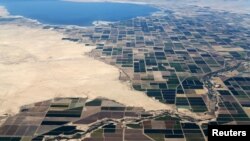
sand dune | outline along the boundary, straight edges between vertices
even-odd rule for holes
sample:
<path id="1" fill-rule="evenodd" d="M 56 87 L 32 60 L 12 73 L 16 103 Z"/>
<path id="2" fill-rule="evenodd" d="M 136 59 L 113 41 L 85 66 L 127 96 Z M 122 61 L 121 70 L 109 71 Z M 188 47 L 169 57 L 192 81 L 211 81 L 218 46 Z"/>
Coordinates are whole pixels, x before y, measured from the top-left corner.
<path id="1" fill-rule="evenodd" d="M 155 101 L 140 92 L 132 91 L 128 85 L 124 84 L 118 80 L 119 70 L 114 67 L 89 57 L 83 54 L 90 51 L 92 49 L 73 42 L 60 40 L 64 36 L 53 31 L 23 27 L 12 25 L 1 25 L 0 28 L 0 107 L 0 115 L 7 113 L 12 114 L 18 112 L 20 106 L 57 97 L 84 97 L 95 98 L 99 96 L 111 99 L 126 105 L 133 106 L 140 106 L 148 110 L 166 109 L 170 108 L 165 105 Z"/>

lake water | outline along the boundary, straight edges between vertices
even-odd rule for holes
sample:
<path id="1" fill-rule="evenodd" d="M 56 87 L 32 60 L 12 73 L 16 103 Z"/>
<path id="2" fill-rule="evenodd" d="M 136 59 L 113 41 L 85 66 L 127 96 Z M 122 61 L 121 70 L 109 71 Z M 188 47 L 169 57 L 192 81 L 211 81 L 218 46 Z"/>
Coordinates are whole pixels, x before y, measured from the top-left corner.
<path id="1" fill-rule="evenodd" d="M 81 3 L 69 2 L 58 0 L 1 0 L 0 5 L 4 5 L 11 15 L 18 15 L 37 20 L 42 23 L 46 24 L 61 25 L 72 25 L 87 26 L 91 25 L 95 21 L 109 21 L 111 22 L 125 20 L 137 17 L 138 16 L 147 16 L 154 12 L 155 12 L 159 9 L 146 5 L 142 5 L 119 3 L 109 3 L 105 2 L 101 3 Z"/>

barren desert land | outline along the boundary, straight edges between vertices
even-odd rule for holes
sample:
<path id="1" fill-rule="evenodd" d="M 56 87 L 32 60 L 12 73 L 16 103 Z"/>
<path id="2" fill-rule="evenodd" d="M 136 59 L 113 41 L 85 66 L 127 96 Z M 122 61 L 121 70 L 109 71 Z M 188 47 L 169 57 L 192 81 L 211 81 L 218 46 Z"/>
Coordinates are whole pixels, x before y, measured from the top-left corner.
<path id="1" fill-rule="evenodd" d="M 147 110 L 169 109 L 169 107 L 148 97 L 141 92 L 133 91 L 127 83 L 119 81 L 119 71 L 117 68 L 94 59 L 85 54 L 93 49 L 74 42 L 60 40 L 63 36 L 63 35 L 54 31 L 36 28 L 36 29 L 23 26 L 9 25 L 1 25 L 0 28 L 0 105 L 0 115 L 7 114 L 13 114 L 18 112 L 20 107 L 24 105 L 34 103 L 40 101 L 51 99 L 55 97 L 87 97 L 92 99 L 98 97 L 108 98 L 129 106 L 133 106 L 142 107 Z"/>

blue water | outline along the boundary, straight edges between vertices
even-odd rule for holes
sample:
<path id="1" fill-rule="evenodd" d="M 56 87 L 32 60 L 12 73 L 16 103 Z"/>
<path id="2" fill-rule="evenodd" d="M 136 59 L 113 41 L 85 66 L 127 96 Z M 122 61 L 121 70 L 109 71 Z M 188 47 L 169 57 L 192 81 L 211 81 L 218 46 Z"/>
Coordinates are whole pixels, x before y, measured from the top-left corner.
<path id="1" fill-rule="evenodd" d="M 95 21 L 112 21 L 110 22 L 125 20 L 137 17 L 138 16 L 147 16 L 154 12 L 158 9 L 145 5 L 128 4 L 120 3 L 109 3 L 105 2 L 101 3 L 81 3 L 69 2 L 58 0 L 0 0 L 0 5 L 4 5 L 11 15 L 18 15 L 37 20 L 42 23 L 46 24 L 61 25 L 70 25 L 87 26 L 91 25 Z"/>

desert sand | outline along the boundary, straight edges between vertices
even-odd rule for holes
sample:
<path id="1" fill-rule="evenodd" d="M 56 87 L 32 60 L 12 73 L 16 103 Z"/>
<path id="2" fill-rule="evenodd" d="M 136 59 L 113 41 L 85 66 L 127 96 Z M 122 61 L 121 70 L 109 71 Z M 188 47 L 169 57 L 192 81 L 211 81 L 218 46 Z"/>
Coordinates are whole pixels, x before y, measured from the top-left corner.
<path id="1" fill-rule="evenodd" d="M 3 17 L 9 15 L 8 11 L 2 6 L 0 6 L 0 17 Z"/>
<path id="2" fill-rule="evenodd" d="M 84 54 L 93 48 L 85 47 L 81 44 L 73 42 L 60 40 L 64 36 L 60 33 L 54 31 L 13 25 L 0 25 L 0 108 L 0 115 L 7 114 L 16 114 L 19 110 L 20 106 L 40 101 L 51 99 L 55 97 L 88 97 L 92 99 L 98 97 L 104 97 L 121 103 L 130 106 L 136 106 L 145 108 L 147 110 L 151 110 L 170 109 L 170 107 L 154 100 L 146 96 L 144 93 L 131 90 L 130 86 L 126 83 L 119 81 L 119 71 L 117 68 L 94 59 Z"/>

